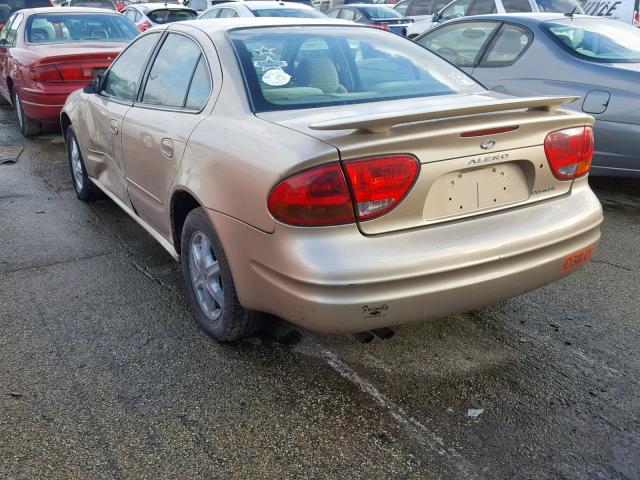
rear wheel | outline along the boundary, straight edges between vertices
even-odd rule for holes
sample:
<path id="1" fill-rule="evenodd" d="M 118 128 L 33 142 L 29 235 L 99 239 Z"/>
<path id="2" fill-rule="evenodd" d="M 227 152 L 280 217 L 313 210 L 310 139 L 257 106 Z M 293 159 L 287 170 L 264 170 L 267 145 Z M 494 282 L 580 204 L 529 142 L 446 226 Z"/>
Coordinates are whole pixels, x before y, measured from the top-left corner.
<path id="1" fill-rule="evenodd" d="M 196 319 L 204 330 L 210 335 L 220 341 L 234 341 L 249 336 L 254 333 L 264 320 L 264 314 L 246 309 L 240 305 L 231 272 L 221 244 L 203 208 L 196 208 L 189 213 L 185 221 L 181 238 L 181 259 L 187 293 Z"/>
<path id="2" fill-rule="evenodd" d="M 27 137 L 32 136 L 39 134 L 41 130 L 41 125 L 39 121 L 34 120 L 27 116 L 22 107 L 22 103 L 17 92 L 14 91 L 13 96 L 13 102 L 16 115 L 19 126 L 21 131 L 23 135 Z"/>
<path id="3" fill-rule="evenodd" d="M 69 163 L 70 171 L 76 193 L 79 199 L 86 201 L 94 200 L 100 196 L 100 192 L 88 177 L 78 142 L 72 127 L 68 127 L 65 140 L 66 140 Z"/>

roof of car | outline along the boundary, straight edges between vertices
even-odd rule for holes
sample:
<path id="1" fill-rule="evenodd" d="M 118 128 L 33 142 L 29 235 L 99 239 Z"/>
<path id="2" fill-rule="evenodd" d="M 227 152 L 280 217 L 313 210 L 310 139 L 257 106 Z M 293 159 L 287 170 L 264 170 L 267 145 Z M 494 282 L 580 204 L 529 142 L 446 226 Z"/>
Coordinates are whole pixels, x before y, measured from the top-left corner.
<path id="1" fill-rule="evenodd" d="M 135 7 L 143 9 L 146 11 L 152 11 L 160 9 L 174 9 L 189 10 L 193 10 L 193 9 L 183 5 L 171 3 L 137 3 L 127 6 L 130 7 Z"/>
<path id="2" fill-rule="evenodd" d="M 203 19 L 184 21 L 179 22 L 180 25 L 188 25 L 199 29 L 208 33 L 212 33 L 246 27 L 267 27 L 290 26 L 333 26 L 337 25 L 344 26 L 349 26 L 359 28 L 370 28 L 350 21 L 328 18 L 305 18 L 283 17 L 238 17 L 231 20 L 230 22 L 228 18 Z"/>
<path id="3" fill-rule="evenodd" d="M 22 9 L 19 11 L 28 15 L 40 13 L 56 13 L 60 14 L 67 13 L 99 13 L 103 14 L 108 13 L 116 15 L 119 15 L 119 13 L 112 9 L 107 9 L 88 7 L 40 7 L 42 8 Z"/>
<path id="4" fill-rule="evenodd" d="M 239 3 L 253 10 L 260 9 L 264 9 L 278 7 L 300 8 L 305 9 L 312 9 L 314 8 L 300 3 L 294 2 L 275 1 L 263 0 L 247 0 L 240 2 L 237 1 L 225 2 L 235 4 Z M 214 6 L 217 7 L 224 6 L 226 3 L 221 3 Z"/>
<path id="5" fill-rule="evenodd" d="M 462 21 L 484 19 L 511 21 L 517 21 L 523 24 L 534 25 L 543 22 L 555 20 L 565 20 L 570 18 L 577 19 L 606 19 L 610 21 L 612 19 L 605 17 L 600 17 L 577 14 L 570 16 L 568 14 L 556 13 L 523 12 L 525 13 L 514 13 L 492 14 L 471 16 L 467 16 L 456 19 L 453 21 Z"/>

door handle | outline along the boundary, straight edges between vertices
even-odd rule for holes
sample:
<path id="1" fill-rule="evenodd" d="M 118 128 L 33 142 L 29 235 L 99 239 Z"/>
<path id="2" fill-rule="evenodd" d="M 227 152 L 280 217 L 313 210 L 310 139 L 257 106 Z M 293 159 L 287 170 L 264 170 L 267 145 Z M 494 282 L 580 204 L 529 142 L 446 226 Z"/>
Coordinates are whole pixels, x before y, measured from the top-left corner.
<path id="1" fill-rule="evenodd" d="M 119 131 L 119 122 L 115 119 L 111 118 L 109 124 L 109 129 L 114 135 L 118 135 Z"/>
<path id="2" fill-rule="evenodd" d="M 173 147 L 173 143 L 172 139 L 168 138 L 164 138 L 161 140 L 161 144 L 160 149 L 162 154 L 168 158 L 172 158 L 173 156 L 174 149 Z"/>

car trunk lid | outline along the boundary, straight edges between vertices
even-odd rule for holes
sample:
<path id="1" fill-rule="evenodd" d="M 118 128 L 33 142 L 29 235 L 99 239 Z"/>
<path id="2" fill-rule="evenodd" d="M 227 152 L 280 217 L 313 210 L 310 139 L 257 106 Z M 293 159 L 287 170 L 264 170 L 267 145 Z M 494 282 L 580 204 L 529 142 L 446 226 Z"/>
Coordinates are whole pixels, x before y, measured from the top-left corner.
<path id="1" fill-rule="evenodd" d="M 48 45 L 39 45 L 38 56 L 31 65 L 32 77 L 35 81 L 56 82 L 90 82 L 96 74 L 104 72 L 118 55 L 124 46 L 116 47 L 112 43 L 108 45 L 101 44 L 73 45 L 54 44 Z"/>
<path id="2" fill-rule="evenodd" d="M 546 135 L 553 131 L 576 126 L 583 126 L 591 120 L 583 114 L 556 108 L 562 104 L 572 101 L 573 97 L 540 97 L 520 99 L 487 92 L 480 94 L 447 96 L 315 109 L 259 113 L 259 117 L 318 138 L 336 147 L 343 162 L 355 159 L 396 154 L 410 154 L 416 156 L 421 165 L 417 180 L 409 193 L 394 210 L 378 218 L 360 222 L 359 227 L 364 234 L 379 234 L 456 220 L 540 201 L 568 193 L 572 181 L 560 181 L 555 178 L 547 162 L 543 145 Z"/>

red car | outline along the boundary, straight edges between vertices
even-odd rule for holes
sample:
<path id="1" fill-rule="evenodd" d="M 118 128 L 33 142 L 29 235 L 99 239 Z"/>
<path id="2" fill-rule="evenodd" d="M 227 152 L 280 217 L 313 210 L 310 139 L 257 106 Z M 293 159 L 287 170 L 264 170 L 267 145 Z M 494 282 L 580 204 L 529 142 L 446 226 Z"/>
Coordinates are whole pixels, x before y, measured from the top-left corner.
<path id="1" fill-rule="evenodd" d="M 26 136 L 38 134 L 43 124 L 52 123 L 58 124 L 60 111 L 70 93 L 89 84 L 96 74 L 105 71 L 114 59 L 139 32 L 132 22 L 118 13 L 95 9 L 70 7 L 66 8 L 42 8 L 19 10 L 12 15 L 0 33 L 0 95 L 14 106 L 21 131 Z"/>

